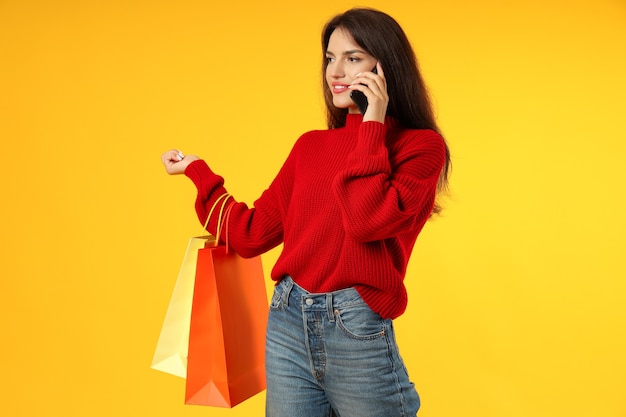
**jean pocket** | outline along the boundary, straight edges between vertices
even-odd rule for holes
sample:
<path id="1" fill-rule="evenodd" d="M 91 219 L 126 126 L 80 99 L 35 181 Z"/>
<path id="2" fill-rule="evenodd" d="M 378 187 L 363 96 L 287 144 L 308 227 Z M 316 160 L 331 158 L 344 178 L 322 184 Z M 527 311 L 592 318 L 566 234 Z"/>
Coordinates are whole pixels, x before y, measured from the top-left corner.
<path id="1" fill-rule="evenodd" d="M 269 307 L 272 310 L 276 310 L 280 309 L 282 305 L 283 295 L 285 291 L 285 287 L 286 286 L 281 283 L 279 283 L 279 284 L 275 286 L 272 298 Z"/>
<path id="2" fill-rule="evenodd" d="M 335 309 L 334 312 L 337 327 L 343 331 L 348 337 L 359 340 L 371 340 L 381 338 L 385 336 L 386 328 L 386 322 L 376 313 L 364 303 L 363 304 L 355 305 L 348 307 Z"/>

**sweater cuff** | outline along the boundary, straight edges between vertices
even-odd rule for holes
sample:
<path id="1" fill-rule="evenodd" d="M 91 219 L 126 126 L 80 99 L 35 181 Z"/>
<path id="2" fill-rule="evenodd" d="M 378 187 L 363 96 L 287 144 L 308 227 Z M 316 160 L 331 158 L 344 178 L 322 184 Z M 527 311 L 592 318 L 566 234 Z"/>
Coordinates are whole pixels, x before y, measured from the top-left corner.
<path id="1" fill-rule="evenodd" d="M 360 125 L 358 135 L 357 149 L 359 153 L 366 154 L 376 154 L 380 153 L 382 147 L 386 151 L 385 141 L 387 130 L 386 124 L 375 121 L 367 121 L 369 122 L 364 122 Z"/>
<path id="2" fill-rule="evenodd" d="M 222 178 L 220 177 L 211 170 L 204 160 L 196 160 L 187 166 L 184 173 L 195 185 L 198 190 L 205 190 L 209 187 L 216 185 L 223 182 Z"/>

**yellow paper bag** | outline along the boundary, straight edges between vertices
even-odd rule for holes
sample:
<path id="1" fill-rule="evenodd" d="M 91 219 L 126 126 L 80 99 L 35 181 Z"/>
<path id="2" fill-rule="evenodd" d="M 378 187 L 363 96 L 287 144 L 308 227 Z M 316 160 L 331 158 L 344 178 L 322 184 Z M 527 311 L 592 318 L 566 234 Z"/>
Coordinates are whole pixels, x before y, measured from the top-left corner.
<path id="1" fill-rule="evenodd" d="M 206 242 L 216 239 L 212 236 L 201 236 L 190 238 L 186 252 L 182 262 L 176 282 L 164 320 L 153 358 L 151 368 L 186 379 L 190 323 L 198 250 L 205 247 Z"/>

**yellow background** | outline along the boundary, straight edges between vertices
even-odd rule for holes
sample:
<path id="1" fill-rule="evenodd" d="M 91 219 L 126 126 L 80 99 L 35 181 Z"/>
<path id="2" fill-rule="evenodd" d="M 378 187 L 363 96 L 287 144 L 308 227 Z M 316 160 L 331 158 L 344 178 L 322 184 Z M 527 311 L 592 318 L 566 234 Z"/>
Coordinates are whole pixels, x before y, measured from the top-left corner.
<path id="1" fill-rule="evenodd" d="M 185 177 L 167 177 L 160 163 L 161 152 L 174 147 L 203 156 L 225 179 L 236 198 L 252 203 L 273 178 L 299 133 L 324 126 L 319 76 L 321 26 L 329 17 L 357 4 L 381 8 L 397 18 L 411 38 L 432 91 L 440 123 L 455 157 L 451 193 L 444 216 L 428 224 L 417 244 L 406 281 L 410 295 L 409 309 L 397 322 L 400 347 L 423 400 L 422 417 L 626 416 L 626 300 L 624 167 L 626 159 L 626 3 L 622 0 L 406 1 L 224 2 L 198 1 L 67 1 L 0 0 L 0 178 L 1 184 L 0 317 L 0 415 L 11 416 L 263 416 L 264 393 L 232 410 L 183 405 L 184 380 L 149 369 L 152 355 L 188 238 L 201 230 L 193 212 L 194 187 Z M 268 274 L 277 254 L 275 250 L 263 257 Z"/>

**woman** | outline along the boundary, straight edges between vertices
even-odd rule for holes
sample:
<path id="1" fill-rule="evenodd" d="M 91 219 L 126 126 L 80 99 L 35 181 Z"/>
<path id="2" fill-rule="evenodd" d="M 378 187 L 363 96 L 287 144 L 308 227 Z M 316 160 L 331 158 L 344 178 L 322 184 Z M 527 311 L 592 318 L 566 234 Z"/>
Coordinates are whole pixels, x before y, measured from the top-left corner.
<path id="1" fill-rule="evenodd" d="M 403 282 L 409 257 L 417 237 L 431 213 L 439 211 L 435 196 L 446 186 L 449 161 L 448 147 L 438 131 L 413 51 L 402 29 L 389 15 L 370 9 L 352 9 L 329 20 L 322 33 L 324 92 L 327 110 L 328 130 L 310 131 L 299 138 L 274 181 L 250 209 L 245 203 L 232 201 L 228 229 L 230 246 L 243 257 L 257 256 L 283 243 L 283 250 L 271 273 L 276 285 L 270 308 L 266 341 L 267 417 L 320 417 L 335 414 L 342 417 L 416 416 L 420 399 L 406 372 L 394 338 L 392 320 L 404 313 L 408 297 Z M 168 173 L 187 175 L 197 187 L 196 211 L 203 224 L 214 201 L 225 193 L 223 178 L 212 172 L 204 160 L 172 150 L 161 157 Z M 361 91 L 370 103 L 362 115 L 350 93 Z M 208 231 L 215 233 L 217 215 L 209 219 Z"/>

